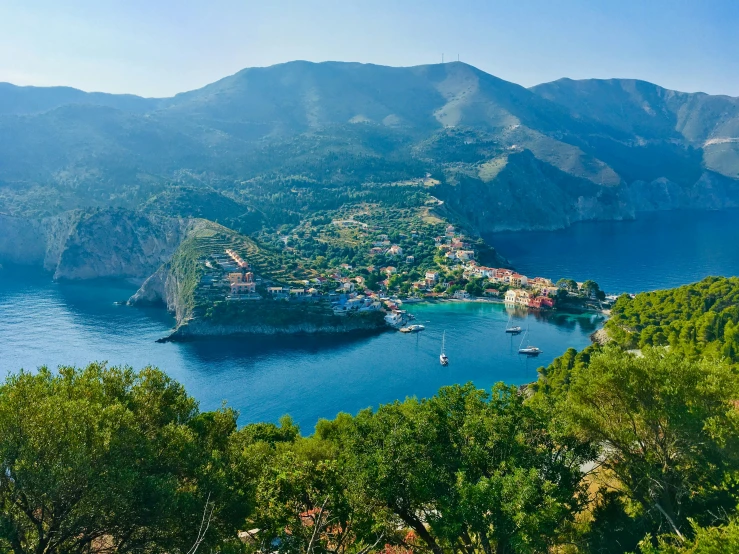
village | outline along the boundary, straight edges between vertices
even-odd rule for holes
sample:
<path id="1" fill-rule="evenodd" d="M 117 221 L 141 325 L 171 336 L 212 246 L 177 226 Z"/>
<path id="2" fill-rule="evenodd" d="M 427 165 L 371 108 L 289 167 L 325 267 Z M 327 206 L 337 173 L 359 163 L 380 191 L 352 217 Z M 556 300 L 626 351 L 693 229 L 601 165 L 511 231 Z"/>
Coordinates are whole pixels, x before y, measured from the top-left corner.
<path id="1" fill-rule="evenodd" d="M 386 312 L 385 322 L 394 327 L 400 327 L 408 322 L 409 317 L 402 304 L 433 300 L 492 301 L 526 309 L 540 310 L 553 309 L 560 302 L 571 302 L 573 298 L 595 298 L 597 294 L 604 296 L 597 287 L 562 279 L 555 284 L 551 279 L 540 277 L 530 278 L 511 269 L 490 267 L 477 263 L 477 253 L 472 242 L 449 224 L 444 234 L 434 238 L 434 268 L 424 271 L 415 268 L 415 256 L 405 254 L 402 245 L 391 243 L 387 234 L 379 234 L 369 250 L 370 259 L 396 260 L 395 264 L 378 267 L 371 264 L 363 268 L 355 268 L 345 263 L 336 268 L 303 280 L 281 282 L 272 275 L 257 276 L 247 260 L 234 247 L 212 252 L 197 261 L 204 266 L 195 295 L 201 304 L 215 301 L 244 302 L 267 300 L 294 303 L 323 303 L 336 316 L 367 312 Z M 414 274 L 422 277 L 409 282 L 408 278 Z M 608 301 L 616 299 L 608 297 L 599 299 Z"/>

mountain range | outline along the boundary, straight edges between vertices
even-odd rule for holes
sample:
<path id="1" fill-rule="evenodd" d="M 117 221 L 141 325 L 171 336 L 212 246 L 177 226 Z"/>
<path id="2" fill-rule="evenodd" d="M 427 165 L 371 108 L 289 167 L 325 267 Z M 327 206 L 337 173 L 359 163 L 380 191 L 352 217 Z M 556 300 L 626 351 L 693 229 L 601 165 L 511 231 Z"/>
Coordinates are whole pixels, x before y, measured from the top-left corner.
<path id="1" fill-rule="evenodd" d="M 692 207 L 715 208 L 739 206 L 739 98 L 672 91 L 647 82 L 623 79 L 560 80 L 526 89 L 459 62 L 403 68 L 354 63 L 297 61 L 269 67 L 247 69 L 202 88 L 165 99 L 88 92 L 62 87 L 38 88 L 0 84 L 0 212 L 25 217 L 47 217 L 77 208 L 120 207 L 160 211 L 173 209 L 181 216 L 202 216 L 204 194 L 213 201 L 208 205 L 227 207 L 225 219 L 251 218 L 251 224 L 277 226 L 331 205 L 347 195 L 368 194 L 373 188 L 420 178 L 435 184 L 429 189 L 459 219 L 481 232 L 509 229 L 559 228 L 580 220 L 632 218 L 638 211 Z"/>

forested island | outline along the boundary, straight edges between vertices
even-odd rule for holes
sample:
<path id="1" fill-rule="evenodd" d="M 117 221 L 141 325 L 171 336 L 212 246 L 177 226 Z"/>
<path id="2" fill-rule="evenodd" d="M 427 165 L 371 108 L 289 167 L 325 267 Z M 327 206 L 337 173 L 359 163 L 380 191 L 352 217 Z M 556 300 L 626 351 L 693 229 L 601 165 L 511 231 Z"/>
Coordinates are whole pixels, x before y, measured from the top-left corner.
<path id="1" fill-rule="evenodd" d="M 318 422 L 312 434 L 298 428 L 287 415 L 279 423 L 237 422 L 238 413 L 227 407 L 204 413 L 182 387 L 157 369 L 111 368 L 101 364 L 10 375 L 0 387 L 0 553 L 149 552 L 387 552 L 532 553 L 537 552 L 674 554 L 731 552 L 739 550 L 738 494 L 739 460 L 739 332 L 739 278 L 708 278 L 694 285 L 618 298 L 605 328 L 608 339 L 578 352 L 571 350 L 540 371 L 538 381 L 520 389 L 499 384 L 487 392 L 470 384 L 445 387 L 429 399 L 412 398 Z"/>

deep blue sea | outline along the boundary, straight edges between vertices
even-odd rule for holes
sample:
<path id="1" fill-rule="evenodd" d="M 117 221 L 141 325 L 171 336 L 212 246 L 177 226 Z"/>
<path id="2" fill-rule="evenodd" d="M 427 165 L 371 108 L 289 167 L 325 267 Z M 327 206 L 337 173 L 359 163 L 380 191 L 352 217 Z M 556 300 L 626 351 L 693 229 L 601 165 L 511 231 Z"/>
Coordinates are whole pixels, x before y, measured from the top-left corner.
<path id="1" fill-rule="evenodd" d="M 308 434 L 319 417 L 333 418 L 340 411 L 353 412 L 410 395 L 431 396 L 440 386 L 470 381 L 486 389 L 501 380 L 514 385 L 535 380 L 537 367 L 545 365 L 570 346 L 581 349 L 589 343 L 588 336 L 603 322 L 598 316 L 515 314 L 518 324 L 530 328 L 530 342 L 545 351 L 537 360 L 517 355 L 520 340 L 503 333 L 509 315 L 502 305 L 485 303 L 450 303 L 407 306 L 428 329 L 414 336 L 391 332 L 373 336 L 289 337 L 224 339 L 179 344 L 154 342 L 169 332 L 174 320 L 162 309 L 119 306 L 113 302 L 128 299 L 134 288 L 120 283 L 54 283 L 49 275 L 26 269 L 8 267 L 0 271 L 0 376 L 22 368 L 33 370 L 40 366 L 82 365 L 94 360 L 142 368 L 148 364 L 157 366 L 179 381 L 200 401 L 202 409 L 215 409 L 224 401 L 241 412 L 240 423 L 275 420 L 289 412 Z M 651 215 L 635 222 L 580 224 L 559 232 L 501 234 L 488 237 L 522 272 L 553 277 L 594 278 L 608 291 L 636 291 L 684 284 L 710 274 L 739 275 L 739 212 L 674 212 Z M 450 366 L 442 368 L 437 361 L 445 329 Z"/>
<path id="2" fill-rule="evenodd" d="M 637 220 L 618 222 L 583 222 L 560 231 L 498 233 L 484 237 L 522 273 L 531 276 L 539 275 L 555 279 L 572 278 L 578 281 L 592 279 L 599 283 L 602 289 L 610 293 L 637 292 L 673 287 L 697 281 L 709 275 L 739 276 L 739 209 L 719 211 L 694 211 L 690 210 L 639 214 Z"/>

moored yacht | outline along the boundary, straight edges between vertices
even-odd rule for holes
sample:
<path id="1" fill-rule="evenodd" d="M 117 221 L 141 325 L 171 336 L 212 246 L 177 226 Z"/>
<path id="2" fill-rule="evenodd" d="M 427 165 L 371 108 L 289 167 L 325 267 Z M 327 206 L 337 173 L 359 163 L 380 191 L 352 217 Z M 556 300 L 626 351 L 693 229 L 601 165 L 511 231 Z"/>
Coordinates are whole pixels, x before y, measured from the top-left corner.
<path id="1" fill-rule="evenodd" d="M 525 348 L 523 345 L 527 337 L 528 333 L 528 327 L 526 332 L 522 338 L 518 351 L 519 354 L 530 356 L 537 356 L 542 353 L 542 350 L 535 346 L 527 345 Z"/>
<path id="2" fill-rule="evenodd" d="M 519 334 L 522 330 L 523 329 L 519 326 L 515 326 L 511 325 L 512 321 L 512 314 L 509 318 L 508 323 L 507 321 L 505 332 L 511 334 Z"/>

